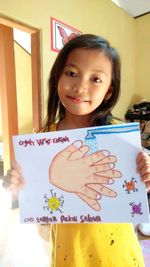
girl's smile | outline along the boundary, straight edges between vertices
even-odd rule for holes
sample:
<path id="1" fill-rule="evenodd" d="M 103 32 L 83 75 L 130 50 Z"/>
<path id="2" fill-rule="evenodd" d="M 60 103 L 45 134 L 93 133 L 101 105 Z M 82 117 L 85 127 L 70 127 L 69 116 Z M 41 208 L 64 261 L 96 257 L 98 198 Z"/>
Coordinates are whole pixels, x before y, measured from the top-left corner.
<path id="1" fill-rule="evenodd" d="M 79 98 L 72 96 L 67 95 L 67 96 L 72 102 L 76 104 L 80 104 L 85 103 L 90 101 L 82 98 Z"/>
<path id="2" fill-rule="evenodd" d="M 66 110 L 65 117 L 70 116 L 88 116 L 101 104 L 104 99 L 108 93 L 111 97 L 111 92 L 109 89 L 111 84 L 112 68 L 111 63 L 108 57 L 102 52 L 97 49 L 91 49 L 77 48 L 72 51 L 69 55 L 65 66 L 61 76 L 58 83 L 58 94 L 61 102 L 64 106 Z"/>

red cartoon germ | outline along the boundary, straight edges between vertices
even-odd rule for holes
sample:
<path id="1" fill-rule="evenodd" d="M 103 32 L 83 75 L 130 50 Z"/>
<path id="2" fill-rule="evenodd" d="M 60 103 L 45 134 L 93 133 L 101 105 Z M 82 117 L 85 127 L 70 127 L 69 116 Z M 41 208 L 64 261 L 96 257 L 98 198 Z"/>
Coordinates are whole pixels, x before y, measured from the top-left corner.
<path id="1" fill-rule="evenodd" d="M 136 182 L 135 178 L 131 177 L 133 178 L 129 181 L 124 180 L 126 181 L 124 181 L 123 188 L 125 188 L 125 191 L 129 194 L 130 194 L 132 190 L 132 192 L 137 192 L 138 190 L 136 187 L 137 180 Z"/>

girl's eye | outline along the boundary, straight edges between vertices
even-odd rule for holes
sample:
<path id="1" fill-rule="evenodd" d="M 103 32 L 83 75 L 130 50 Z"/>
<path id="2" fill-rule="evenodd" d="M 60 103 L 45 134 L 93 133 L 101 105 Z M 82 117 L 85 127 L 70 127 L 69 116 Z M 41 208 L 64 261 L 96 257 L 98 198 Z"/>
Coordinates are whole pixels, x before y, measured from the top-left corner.
<path id="1" fill-rule="evenodd" d="M 93 77 L 91 80 L 96 83 L 102 83 L 102 80 L 98 77 Z"/>
<path id="2" fill-rule="evenodd" d="M 70 77 L 77 77 L 77 74 L 75 72 L 71 71 L 66 71 L 65 74 Z"/>

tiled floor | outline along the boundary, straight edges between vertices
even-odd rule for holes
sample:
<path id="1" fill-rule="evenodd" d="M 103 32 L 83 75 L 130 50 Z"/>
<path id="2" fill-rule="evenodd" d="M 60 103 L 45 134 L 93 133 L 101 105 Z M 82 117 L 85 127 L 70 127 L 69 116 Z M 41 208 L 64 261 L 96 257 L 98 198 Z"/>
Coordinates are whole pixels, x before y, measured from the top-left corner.
<path id="1" fill-rule="evenodd" d="M 49 244 L 48 240 L 49 236 L 49 226 L 42 225 L 42 226 L 19 224 L 19 210 L 15 209 L 13 210 L 9 208 L 11 197 L 2 187 L 0 182 L 0 267 L 50 267 L 49 258 Z"/>

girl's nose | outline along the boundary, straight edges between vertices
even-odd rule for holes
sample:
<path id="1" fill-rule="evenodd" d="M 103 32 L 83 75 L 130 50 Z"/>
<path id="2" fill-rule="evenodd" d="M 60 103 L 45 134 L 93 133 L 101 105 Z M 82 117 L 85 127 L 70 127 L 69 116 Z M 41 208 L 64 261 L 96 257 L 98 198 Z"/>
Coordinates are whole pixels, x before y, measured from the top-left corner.
<path id="1" fill-rule="evenodd" d="M 88 92 L 88 85 L 86 81 L 82 80 L 78 80 L 77 82 L 77 79 L 73 86 L 73 92 L 76 93 L 80 94 L 84 94 Z"/>

